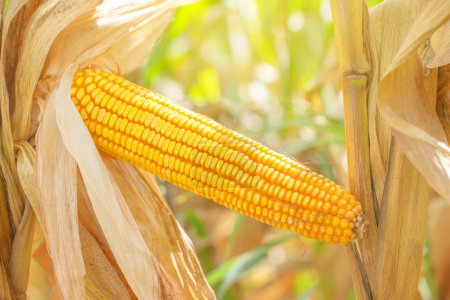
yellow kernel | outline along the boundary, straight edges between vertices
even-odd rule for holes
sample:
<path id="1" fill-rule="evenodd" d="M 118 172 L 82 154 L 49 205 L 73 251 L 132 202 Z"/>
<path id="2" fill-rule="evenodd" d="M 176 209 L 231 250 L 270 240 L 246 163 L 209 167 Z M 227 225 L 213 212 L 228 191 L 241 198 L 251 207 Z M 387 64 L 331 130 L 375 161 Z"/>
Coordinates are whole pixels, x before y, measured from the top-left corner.
<path id="1" fill-rule="evenodd" d="M 114 98 L 110 98 L 108 102 L 107 101 L 106 109 L 108 110 L 112 110 L 113 107 L 117 104 L 117 105 L 121 103 Z M 113 111 L 114 113 L 114 110 Z"/>
<path id="2" fill-rule="evenodd" d="M 94 109 L 94 104 L 93 102 L 89 102 L 86 107 L 86 112 L 89 114 L 91 114 L 93 107 Z"/>
<path id="3" fill-rule="evenodd" d="M 94 97 L 94 96 L 93 94 L 95 104 L 99 105 L 104 97 L 105 97 L 106 94 L 103 91 L 99 93 Z"/>
<path id="4" fill-rule="evenodd" d="M 113 113 L 118 113 L 119 107 L 124 104 L 125 103 L 123 103 L 119 101 L 115 101 L 114 104 L 113 104 L 111 109 Z"/>
<path id="5" fill-rule="evenodd" d="M 259 205 L 261 198 L 259 194 L 255 194 L 253 197 L 253 204 L 255 205 Z"/>
<path id="6" fill-rule="evenodd" d="M 280 212 L 276 212 L 275 214 L 274 212 L 274 217 L 273 217 L 275 221 L 279 222 L 281 217 L 281 213 Z"/>
<path id="7" fill-rule="evenodd" d="M 91 97 L 88 95 L 84 95 L 81 100 L 80 103 L 81 106 L 85 106 L 89 103 L 91 103 Z"/>
<path id="8" fill-rule="evenodd" d="M 122 132 L 125 132 L 126 127 L 128 124 L 128 120 L 126 119 L 121 119 L 119 126 L 119 130 Z"/>
<path id="9" fill-rule="evenodd" d="M 76 99 L 81 100 L 84 98 L 85 94 L 85 92 L 83 88 L 78 88 L 77 92 L 76 93 Z M 86 104 L 80 104 L 84 106 Z"/>
<path id="10" fill-rule="evenodd" d="M 96 124 L 95 122 L 91 122 L 88 124 L 88 128 L 91 133 L 95 133 L 95 128 Z"/>
<path id="11" fill-rule="evenodd" d="M 337 204 L 338 206 L 338 207 L 342 208 L 346 208 L 345 207 L 347 203 L 344 199 L 340 199 Z"/>
<path id="12" fill-rule="evenodd" d="M 102 109 L 99 110 L 98 114 L 96 119 L 98 120 L 96 121 L 103 123 L 103 120 L 106 114 L 106 110 L 102 108 Z"/>
<path id="13" fill-rule="evenodd" d="M 127 107 L 126 103 L 122 102 L 121 101 L 117 109 L 117 113 L 121 116 L 127 117 L 126 116 L 124 113 L 126 107 Z M 114 108 L 113 109 L 114 111 Z"/>
<path id="14" fill-rule="evenodd" d="M 92 109 L 91 115 L 91 119 L 95 120 L 95 118 L 96 120 L 100 109 L 98 108 L 100 107 L 96 106 Z"/>

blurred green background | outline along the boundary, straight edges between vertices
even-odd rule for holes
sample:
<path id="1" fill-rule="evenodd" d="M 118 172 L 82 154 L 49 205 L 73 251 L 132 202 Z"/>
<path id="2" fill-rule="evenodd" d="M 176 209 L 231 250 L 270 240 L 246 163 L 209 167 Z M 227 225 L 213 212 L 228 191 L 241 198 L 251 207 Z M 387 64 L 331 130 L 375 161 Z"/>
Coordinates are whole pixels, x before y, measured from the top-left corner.
<path id="1" fill-rule="evenodd" d="M 203 0 L 178 9 L 173 21 L 143 66 L 131 75 L 132 80 L 174 100 L 270 147 L 294 158 L 341 184 L 346 185 L 345 136 L 338 68 L 334 51 L 332 16 L 328 1 L 274 0 Z M 193 241 L 205 272 L 219 299 L 354 299 L 349 272 L 342 247 L 325 244 L 302 238 L 251 220 L 165 182 L 163 188 L 169 204 Z M 376 0 L 367 2 L 372 6 L 381 1 Z"/>

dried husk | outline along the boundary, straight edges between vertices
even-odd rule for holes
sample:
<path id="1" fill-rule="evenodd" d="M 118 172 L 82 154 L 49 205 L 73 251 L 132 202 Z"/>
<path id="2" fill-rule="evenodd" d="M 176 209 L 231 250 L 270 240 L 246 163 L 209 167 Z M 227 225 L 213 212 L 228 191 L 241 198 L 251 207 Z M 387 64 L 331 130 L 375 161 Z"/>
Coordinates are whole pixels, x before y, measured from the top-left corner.
<path id="1" fill-rule="evenodd" d="M 5 158 L 0 161 L 8 192 L 8 206 L 12 216 L 11 224 L 17 229 L 13 244 L 15 253 L 9 264 L 16 296 L 23 297 L 26 293 L 30 253 L 43 266 L 51 282 L 58 290 L 53 292 L 66 299 L 132 298 L 151 299 L 166 297 L 173 299 L 210 299 L 215 297 L 206 281 L 189 240 L 165 204 L 151 175 L 144 173 L 122 162 L 115 162 L 113 167 L 105 165 L 70 98 L 71 83 L 74 72 L 83 66 L 91 65 L 121 73 L 128 72 L 139 66 L 171 19 L 173 8 L 185 2 L 176 0 L 160 1 L 76 1 L 13 1 L 6 15 L 5 30 L 2 36 L 2 67 L 6 68 L 8 76 L 0 75 L 1 90 L 4 95 L 0 104 L 2 109 L 1 145 Z M 43 233 L 43 239 L 33 241 L 33 217 L 32 208 Z M 80 198 L 85 203 L 82 210 L 78 211 Z M 12 121 L 9 120 L 9 108 L 13 108 Z M 135 178 L 137 187 L 131 182 L 128 178 Z M 46 245 L 47 251 L 42 251 L 42 242 Z M 17 152 L 13 152 L 13 139 Z"/>
<path id="2" fill-rule="evenodd" d="M 423 55 L 423 61 L 424 65 L 428 68 L 434 68 L 445 65 L 450 64 L 450 41 L 449 37 L 450 27 L 450 21 L 446 21 L 448 22 L 435 32 L 433 34 L 430 39 L 426 49 Z"/>
<path id="3" fill-rule="evenodd" d="M 438 97 L 436 105 L 439 118 L 447 137 L 447 141 L 450 141 L 450 64 L 438 68 Z"/>

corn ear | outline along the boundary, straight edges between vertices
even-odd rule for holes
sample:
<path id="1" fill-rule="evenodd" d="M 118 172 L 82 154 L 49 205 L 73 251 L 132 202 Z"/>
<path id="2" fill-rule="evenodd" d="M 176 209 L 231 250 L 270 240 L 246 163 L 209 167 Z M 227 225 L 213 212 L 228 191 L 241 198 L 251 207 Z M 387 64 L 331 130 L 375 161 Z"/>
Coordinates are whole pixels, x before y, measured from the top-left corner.
<path id="1" fill-rule="evenodd" d="M 233 131 L 204 116 L 188 110 L 164 97 L 136 85 L 114 74 L 92 69 L 85 69 L 76 73 L 72 88 L 72 99 L 99 149 L 115 157 L 142 168 L 176 185 L 212 200 L 231 209 L 271 225 L 295 232 L 303 236 L 329 242 L 346 244 L 355 239 L 362 226 L 361 205 L 348 191 L 297 162 Z"/>

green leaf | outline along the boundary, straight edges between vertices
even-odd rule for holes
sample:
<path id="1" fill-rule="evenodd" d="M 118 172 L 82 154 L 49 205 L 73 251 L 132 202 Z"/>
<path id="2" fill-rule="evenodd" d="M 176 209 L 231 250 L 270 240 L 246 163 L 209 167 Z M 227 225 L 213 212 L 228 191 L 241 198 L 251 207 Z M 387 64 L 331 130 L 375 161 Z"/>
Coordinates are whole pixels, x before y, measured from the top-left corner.
<path id="1" fill-rule="evenodd" d="M 190 210 L 190 211 L 187 212 L 185 216 L 188 221 L 193 227 L 198 237 L 203 238 L 207 237 L 206 236 L 206 230 L 202 220 L 201 219 L 197 214 L 195 211 Z"/>
<path id="2" fill-rule="evenodd" d="M 216 294 L 217 294 L 218 299 L 222 299 L 229 288 L 236 281 L 247 271 L 263 259 L 264 259 L 270 249 L 292 238 L 295 234 L 287 234 L 282 237 L 273 241 L 267 243 L 255 249 L 245 253 L 223 264 L 214 270 L 207 274 L 207 281 L 213 286 L 218 286 Z"/>

